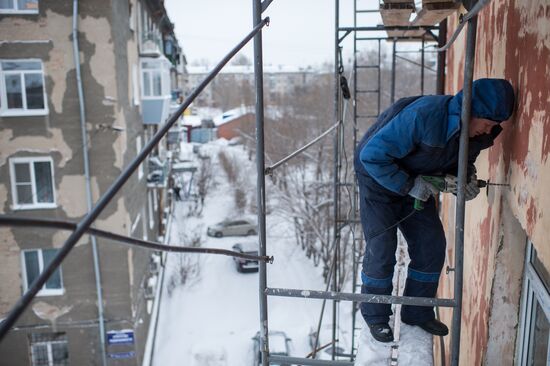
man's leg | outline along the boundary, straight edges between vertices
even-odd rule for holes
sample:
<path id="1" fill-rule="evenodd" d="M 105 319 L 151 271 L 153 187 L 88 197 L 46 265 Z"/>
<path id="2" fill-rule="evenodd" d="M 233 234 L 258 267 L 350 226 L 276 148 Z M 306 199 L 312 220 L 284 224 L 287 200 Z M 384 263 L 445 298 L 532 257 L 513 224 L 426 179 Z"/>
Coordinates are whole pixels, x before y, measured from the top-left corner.
<path id="1" fill-rule="evenodd" d="M 424 205 L 424 209 L 416 212 L 408 219 L 401 223 L 400 228 L 407 242 L 411 260 L 409 264 L 408 273 L 404 295 L 419 297 L 436 297 L 437 289 L 440 275 L 444 262 L 446 241 L 443 228 L 437 212 L 434 198 L 430 198 Z M 435 317 L 432 307 L 403 305 L 401 313 L 402 319 L 407 324 L 421 324 L 434 319 Z M 414 200 L 410 199 L 403 207 L 404 211 L 412 212 Z"/>
<path id="2" fill-rule="evenodd" d="M 366 245 L 361 276 L 362 280 L 361 292 L 367 294 L 376 294 L 391 295 L 393 272 L 396 261 L 395 256 L 397 242 L 396 235 L 396 227 L 380 233 L 394 224 L 398 219 L 395 213 L 400 205 L 396 204 L 373 201 L 362 197 L 360 211 L 363 230 L 366 241 Z M 390 304 L 377 304 L 363 302 L 360 306 L 362 316 L 369 325 L 389 322 L 389 318 L 392 313 Z M 380 235 L 372 236 L 378 233 Z"/>

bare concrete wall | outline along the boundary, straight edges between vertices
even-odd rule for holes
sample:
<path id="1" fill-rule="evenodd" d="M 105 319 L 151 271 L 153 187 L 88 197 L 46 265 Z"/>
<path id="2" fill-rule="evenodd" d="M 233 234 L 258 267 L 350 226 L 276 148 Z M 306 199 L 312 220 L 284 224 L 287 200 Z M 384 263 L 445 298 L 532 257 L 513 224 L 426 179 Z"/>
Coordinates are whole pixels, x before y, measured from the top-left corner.
<path id="1" fill-rule="evenodd" d="M 478 38 L 476 53 L 475 78 L 488 77 L 506 78 L 516 87 L 518 107 L 510 120 L 502 124 L 504 131 L 497 139 L 494 146 L 481 154 L 476 163 L 480 178 L 512 184 L 510 189 L 494 189 L 467 204 L 465 236 L 465 262 L 463 312 L 461 346 L 461 365 L 505 364 L 512 359 L 517 320 L 517 313 L 519 280 L 518 276 L 523 265 L 525 234 L 532 240 L 545 267 L 550 268 L 550 248 L 547 244 L 550 227 L 545 211 L 550 209 L 549 197 L 545 189 L 550 177 L 550 167 L 548 162 L 550 125 L 549 103 L 550 99 L 547 82 L 550 78 L 550 6 L 546 0 L 524 0 L 512 1 L 494 0 L 479 15 Z M 448 54 L 447 93 L 453 94 L 462 88 L 465 38 L 463 34 Z M 442 208 L 448 235 L 448 260 L 452 267 L 454 255 L 454 198 L 446 198 Z M 440 296 L 452 296 L 452 276 L 443 276 Z M 450 18 L 450 35 L 456 27 L 457 16 Z M 450 311 L 444 311 L 443 319 L 450 323 Z M 506 278 L 511 281 L 506 288 L 502 281 Z M 510 227 L 517 227 L 517 231 L 510 231 Z"/>

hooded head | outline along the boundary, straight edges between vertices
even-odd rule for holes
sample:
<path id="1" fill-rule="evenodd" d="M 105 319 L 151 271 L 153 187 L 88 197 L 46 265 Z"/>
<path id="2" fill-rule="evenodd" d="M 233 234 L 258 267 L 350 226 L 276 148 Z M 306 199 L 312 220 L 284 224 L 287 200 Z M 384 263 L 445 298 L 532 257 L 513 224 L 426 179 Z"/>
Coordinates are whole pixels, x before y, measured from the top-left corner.
<path id="1" fill-rule="evenodd" d="M 474 81 L 472 87 L 472 103 L 471 112 L 473 117 L 488 119 L 499 123 L 508 119 L 512 115 L 515 104 L 515 98 L 512 85 L 506 80 L 502 79 L 498 79 L 482 78 Z M 451 98 L 448 108 L 449 116 L 449 122 L 448 137 L 459 129 L 463 97 L 463 91 L 461 91 Z"/>

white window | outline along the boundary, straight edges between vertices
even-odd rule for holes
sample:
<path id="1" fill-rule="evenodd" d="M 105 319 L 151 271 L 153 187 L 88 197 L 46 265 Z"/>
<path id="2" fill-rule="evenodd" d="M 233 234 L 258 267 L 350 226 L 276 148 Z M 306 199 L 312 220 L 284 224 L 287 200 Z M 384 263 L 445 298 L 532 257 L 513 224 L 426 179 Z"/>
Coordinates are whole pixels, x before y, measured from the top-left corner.
<path id="1" fill-rule="evenodd" d="M 149 189 L 148 196 L 148 207 L 149 221 L 149 225 L 150 229 L 153 229 L 154 225 L 154 221 L 153 202 L 153 195 L 155 194 L 154 191 L 150 190 Z"/>
<path id="2" fill-rule="evenodd" d="M 54 208 L 56 207 L 54 187 L 53 163 L 51 157 L 39 157 L 35 158 L 10 158 L 10 172 L 12 191 L 13 205 L 13 209 L 33 209 Z"/>
<path id="3" fill-rule="evenodd" d="M 142 61 L 141 65 L 142 69 L 142 97 L 158 97 L 162 96 L 162 75 L 161 70 L 157 63 L 153 61 Z"/>
<path id="4" fill-rule="evenodd" d="M 33 250 L 26 250 L 22 251 L 22 268 L 23 288 L 25 293 L 30 286 L 41 273 L 44 269 L 54 258 L 58 251 L 57 249 L 35 249 Z M 58 267 L 54 273 L 50 277 L 38 293 L 39 296 L 45 296 L 62 295 L 64 292 L 62 277 L 61 267 Z"/>
<path id="5" fill-rule="evenodd" d="M 132 84 L 133 104 L 137 107 L 140 103 L 139 85 L 138 80 L 138 68 L 136 64 L 132 65 Z"/>
<path id="6" fill-rule="evenodd" d="M 38 13 L 38 0 L 0 0 L 0 13 L 27 13 L 34 14 Z"/>
<path id="7" fill-rule="evenodd" d="M 548 270 L 537 257 L 536 251 L 531 243 L 528 243 L 522 298 L 522 307 L 520 315 L 520 326 L 517 349 L 518 351 L 516 365 L 550 365 L 550 344 L 549 340 L 550 318 L 550 276 Z"/>
<path id="8" fill-rule="evenodd" d="M 32 333 L 30 336 L 30 346 L 31 350 L 32 366 L 62 366 L 69 365 L 68 354 L 68 345 L 67 338 L 65 333 Z"/>
<path id="9" fill-rule="evenodd" d="M 138 135 L 136 138 L 136 146 L 137 154 L 139 154 L 142 148 L 142 141 L 141 136 Z M 143 167 L 143 163 L 141 163 L 138 168 L 138 180 L 141 180 L 144 174 Z"/>
<path id="10" fill-rule="evenodd" d="M 144 206 L 142 210 L 142 215 L 143 219 L 142 222 L 142 234 L 143 240 L 148 240 L 148 232 L 146 214 L 146 210 Z"/>
<path id="11" fill-rule="evenodd" d="M 0 60 L 0 116 L 7 116 L 45 115 L 48 113 L 45 92 L 43 66 L 41 60 Z"/>

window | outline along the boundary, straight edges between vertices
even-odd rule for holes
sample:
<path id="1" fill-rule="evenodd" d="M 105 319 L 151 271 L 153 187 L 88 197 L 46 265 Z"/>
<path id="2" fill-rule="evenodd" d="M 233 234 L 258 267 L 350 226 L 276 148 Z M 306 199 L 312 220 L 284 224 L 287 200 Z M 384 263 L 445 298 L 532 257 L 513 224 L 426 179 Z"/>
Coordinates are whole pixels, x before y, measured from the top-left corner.
<path id="1" fill-rule="evenodd" d="M 0 13 L 29 13 L 34 14 L 38 13 L 38 0 L 0 0 Z"/>
<path id="2" fill-rule="evenodd" d="M 67 338 L 65 333 L 32 333 L 29 338 L 32 363 L 33 366 L 62 366 L 69 365 L 68 358 L 68 345 Z"/>
<path id="3" fill-rule="evenodd" d="M 10 171 L 13 202 L 14 202 L 13 209 L 31 209 L 56 208 L 54 189 L 53 163 L 51 158 L 47 157 L 40 157 L 38 158 L 14 158 L 10 159 Z"/>
<path id="4" fill-rule="evenodd" d="M 0 60 L 0 115 L 5 116 L 40 115 L 45 115 L 48 113 L 45 96 L 43 68 L 41 60 Z"/>
<path id="5" fill-rule="evenodd" d="M 35 249 L 33 250 L 26 250 L 22 251 L 22 268 L 23 286 L 25 293 L 32 284 L 44 269 L 54 258 L 58 250 L 56 249 Z M 61 269 L 60 267 L 53 273 L 43 287 L 38 293 L 38 295 L 48 296 L 57 295 L 62 295 L 64 292 Z"/>
<path id="6" fill-rule="evenodd" d="M 152 229 L 153 229 L 154 225 L 154 221 L 153 202 L 153 198 L 154 192 L 151 190 L 149 190 L 148 195 L 148 204 L 149 224 L 149 228 Z"/>
<path id="7" fill-rule="evenodd" d="M 522 307 L 520 317 L 520 334 L 518 337 L 518 351 L 516 363 L 519 365 L 524 365 L 543 366 L 550 365 L 550 345 L 549 340 L 550 320 L 550 292 L 549 294 L 550 283 L 548 283 L 547 272 L 541 273 L 540 269 L 544 269 L 541 263 L 538 259 L 536 251 L 531 243 L 528 243 L 522 299 Z"/>
<path id="8" fill-rule="evenodd" d="M 136 146 L 137 154 L 139 154 L 141 152 L 142 148 L 142 143 L 141 136 L 137 135 L 139 136 L 136 136 Z M 143 163 L 141 163 L 138 168 L 138 180 L 141 180 L 144 174 L 143 167 Z"/>
<path id="9" fill-rule="evenodd" d="M 156 62 L 150 61 L 143 61 L 141 64 L 142 67 L 143 89 L 142 88 L 143 97 L 158 97 L 162 96 L 162 77 L 161 70 L 159 66 Z"/>

